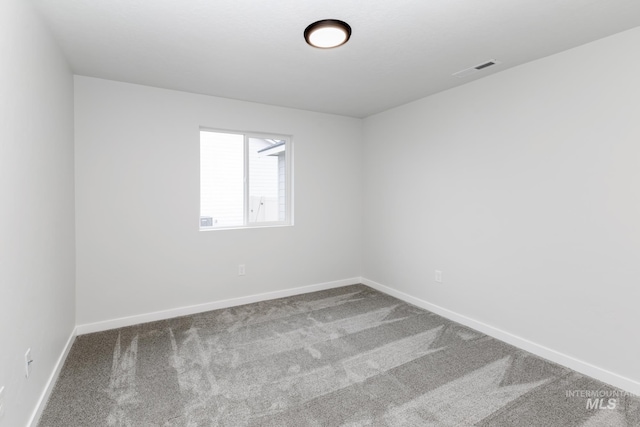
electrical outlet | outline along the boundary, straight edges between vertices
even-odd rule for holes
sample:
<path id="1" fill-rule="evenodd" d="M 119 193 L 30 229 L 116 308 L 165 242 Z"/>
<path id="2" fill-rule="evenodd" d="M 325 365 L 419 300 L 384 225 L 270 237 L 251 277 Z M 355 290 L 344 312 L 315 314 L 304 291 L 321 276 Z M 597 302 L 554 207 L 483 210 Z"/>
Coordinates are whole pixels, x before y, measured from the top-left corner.
<path id="1" fill-rule="evenodd" d="M 442 271 L 439 270 L 435 270 L 435 281 L 438 283 L 442 283 Z"/>
<path id="2" fill-rule="evenodd" d="M 5 387 L 3 386 L 1 387 L 0 388 L 0 419 L 3 417 L 4 413 L 4 393 Z"/>
<path id="3" fill-rule="evenodd" d="M 30 348 L 26 351 L 25 356 L 25 370 L 26 378 L 29 378 L 31 371 L 31 365 L 33 361 L 33 360 L 31 356 L 31 350 Z"/>
<path id="4" fill-rule="evenodd" d="M 246 273 L 245 269 L 245 265 L 244 264 L 240 264 L 238 267 L 238 275 L 240 276 L 244 276 Z"/>

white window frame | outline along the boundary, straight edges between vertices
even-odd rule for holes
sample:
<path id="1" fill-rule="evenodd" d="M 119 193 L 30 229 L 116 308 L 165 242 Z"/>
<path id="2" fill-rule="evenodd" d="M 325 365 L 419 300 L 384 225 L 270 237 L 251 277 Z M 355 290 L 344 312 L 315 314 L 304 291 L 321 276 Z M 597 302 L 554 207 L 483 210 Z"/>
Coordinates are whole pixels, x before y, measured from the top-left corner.
<path id="1" fill-rule="evenodd" d="M 243 189 L 244 213 L 244 222 L 242 225 L 225 226 L 199 226 L 199 231 L 207 231 L 256 228 L 272 227 L 293 226 L 293 139 L 292 135 L 267 133 L 259 132 L 247 132 L 232 130 L 227 130 L 204 127 L 200 127 L 199 132 L 199 148 L 201 143 L 200 136 L 200 132 L 207 132 L 242 135 L 243 137 L 244 182 Z M 281 221 L 272 221 L 250 222 L 250 201 L 249 144 L 250 138 L 264 139 L 285 140 L 285 220 Z M 199 180 L 199 203 L 202 194 Z M 201 179 L 202 172 L 199 167 L 199 179 Z M 200 212 L 201 205 L 197 208 Z"/>

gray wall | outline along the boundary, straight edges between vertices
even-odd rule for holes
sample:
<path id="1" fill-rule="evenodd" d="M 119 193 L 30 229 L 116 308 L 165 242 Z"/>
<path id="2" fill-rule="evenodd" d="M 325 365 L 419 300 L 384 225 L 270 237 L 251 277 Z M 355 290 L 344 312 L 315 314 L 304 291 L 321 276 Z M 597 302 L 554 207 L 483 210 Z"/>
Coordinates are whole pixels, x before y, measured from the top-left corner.
<path id="1" fill-rule="evenodd" d="M 73 80 L 68 66 L 37 16 L 31 9 L 31 2 L 20 0 L 3 0 L 0 4 L 0 150 L 0 274 L 0 387 L 5 386 L 4 414 L 0 419 L 2 426 L 22 426 L 27 424 L 75 324 L 74 265 L 73 104 Z M 28 347 L 32 349 L 32 376 L 26 380 L 24 370 L 24 354 Z"/>
<path id="2" fill-rule="evenodd" d="M 636 54 L 640 41 L 640 27 L 557 55 L 542 59 L 365 119 L 363 277 L 639 382 L 640 341 L 636 338 L 640 315 L 640 121 L 640 56 Z M 434 283 L 435 269 L 443 270 L 443 284 Z"/>
<path id="3" fill-rule="evenodd" d="M 173 91 L 75 76 L 77 236 L 77 316 L 80 325 L 210 302 L 350 278 L 359 276 L 361 264 L 361 120 Z M 199 231 L 199 126 L 211 128 L 293 135 L 295 227 Z M 246 276 L 238 276 L 238 264 L 246 264 Z"/>

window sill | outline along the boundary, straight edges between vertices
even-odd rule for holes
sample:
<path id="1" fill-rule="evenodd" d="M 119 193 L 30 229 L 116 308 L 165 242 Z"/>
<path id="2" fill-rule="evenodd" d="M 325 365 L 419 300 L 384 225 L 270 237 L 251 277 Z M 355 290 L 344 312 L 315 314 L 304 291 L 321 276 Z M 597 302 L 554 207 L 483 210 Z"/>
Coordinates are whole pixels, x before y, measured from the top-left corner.
<path id="1" fill-rule="evenodd" d="M 222 227 L 200 227 L 199 231 L 214 231 L 235 230 L 258 229 L 269 228 L 273 228 L 292 227 L 294 224 L 276 223 L 278 224 L 270 223 L 269 224 L 259 225 L 236 226 Z"/>

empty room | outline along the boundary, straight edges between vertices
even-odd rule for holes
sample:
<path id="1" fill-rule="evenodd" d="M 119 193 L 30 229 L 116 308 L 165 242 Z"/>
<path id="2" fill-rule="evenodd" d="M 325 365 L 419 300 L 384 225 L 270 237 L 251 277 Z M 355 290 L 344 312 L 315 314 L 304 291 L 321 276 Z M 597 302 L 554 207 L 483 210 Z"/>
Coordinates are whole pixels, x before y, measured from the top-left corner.
<path id="1" fill-rule="evenodd" d="M 640 426 L 640 78 L 640 3 L 636 0 L 434 1 L 62 0 L 2 0 L 0 12 L 0 427 L 169 426 L 331 426 L 556 427 Z"/>

